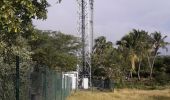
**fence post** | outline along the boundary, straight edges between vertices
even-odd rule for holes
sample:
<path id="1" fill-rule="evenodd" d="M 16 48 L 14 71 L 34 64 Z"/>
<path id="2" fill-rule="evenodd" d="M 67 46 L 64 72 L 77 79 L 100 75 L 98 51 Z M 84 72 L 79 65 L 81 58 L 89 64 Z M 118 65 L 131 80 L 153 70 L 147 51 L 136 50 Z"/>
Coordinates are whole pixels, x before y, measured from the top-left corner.
<path id="1" fill-rule="evenodd" d="M 47 100 L 47 85 L 46 87 L 47 83 L 47 69 L 45 65 L 44 68 L 45 66 L 45 70 L 42 71 L 44 71 L 43 76 L 43 92 L 42 90 L 43 96 L 42 95 L 43 99 L 43 100 Z"/>
<path id="2" fill-rule="evenodd" d="M 16 100 L 19 100 L 19 73 L 20 75 L 19 70 L 19 56 L 16 56 Z"/>
<path id="3" fill-rule="evenodd" d="M 55 100 L 57 100 L 57 95 L 56 97 L 57 93 L 57 89 L 56 91 L 57 87 L 57 73 L 54 73 L 54 77 L 55 81 L 54 83 L 55 87 Z"/>
<path id="4" fill-rule="evenodd" d="M 61 71 L 61 100 L 63 100 L 63 86 L 64 88 L 63 81 L 63 76 Z"/>
<path id="5" fill-rule="evenodd" d="M 45 66 L 45 100 L 47 100 L 47 66 Z"/>
<path id="6" fill-rule="evenodd" d="M 63 92 L 64 96 L 63 94 L 63 100 L 65 100 L 65 75 L 64 78 L 63 85 L 64 83 L 63 88 Z"/>

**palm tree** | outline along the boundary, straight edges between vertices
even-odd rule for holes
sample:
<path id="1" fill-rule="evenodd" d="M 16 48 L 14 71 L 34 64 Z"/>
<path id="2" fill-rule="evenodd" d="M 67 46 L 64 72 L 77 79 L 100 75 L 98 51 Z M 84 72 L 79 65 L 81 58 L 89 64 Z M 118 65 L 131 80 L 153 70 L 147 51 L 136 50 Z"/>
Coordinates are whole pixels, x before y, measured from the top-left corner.
<path id="1" fill-rule="evenodd" d="M 167 36 L 161 36 L 163 35 L 159 32 L 153 32 L 155 33 L 151 33 L 150 38 L 151 36 L 150 40 L 151 38 L 150 43 L 152 46 L 152 47 L 149 53 L 148 60 L 149 65 L 150 69 L 150 79 L 152 79 L 153 69 L 156 57 L 157 57 L 159 49 L 162 48 L 167 50 L 165 51 L 169 50 L 165 47 L 170 43 L 166 42 L 165 43 L 165 38 L 166 40 Z"/>
<path id="2" fill-rule="evenodd" d="M 117 45 L 119 45 L 119 49 L 122 50 L 123 53 L 126 53 L 126 57 L 130 60 L 131 66 L 130 75 L 132 78 L 132 72 L 135 71 L 136 67 L 137 66 L 135 66 L 138 61 L 138 78 L 140 81 L 140 76 L 141 64 L 143 60 L 146 56 L 148 54 L 148 50 L 150 50 L 150 44 L 148 44 L 150 39 L 150 37 L 147 32 L 143 30 L 139 30 L 133 29 L 133 31 L 132 31 L 128 34 L 124 36 L 121 40 L 117 42 Z"/>
<path id="3" fill-rule="evenodd" d="M 132 77 L 132 72 L 136 71 L 135 70 L 136 65 L 135 67 L 135 65 L 138 60 L 137 50 L 138 46 L 138 41 L 140 37 L 140 31 L 138 30 L 133 29 L 133 31 L 132 31 L 128 34 L 123 37 L 120 41 L 117 41 L 117 45 L 119 45 L 119 47 L 123 52 L 127 52 L 127 57 L 129 60 L 131 64 L 130 75 L 131 79 Z"/>
<path id="4" fill-rule="evenodd" d="M 93 68 L 94 66 L 93 71 L 95 71 L 97 69 L 102 68 L 103 70 L 101 71 L 105 70 L 103 71 L 107 73 L 106 74 L 109 78 L 112 72 L 112 69 L 111 69 L 113 62 L 112 60 L 114 56 L 113 55 L 114 48 L 113 47 L 113 43 L 109 41 L 106 41 L 106 38 L 104 36 L 100 36 L 102 37 L 97 37 L 99 38 L 95 39 L 94 48 L 93 46 L 92 60 Z"/>
<path id="5" fill-rule="evenodd" d="M 102 36 L 100 38 L 99 36 L 96 40 L 95 38 L 95 43 L 93 48 L 93 52 L 100 53 L 102 53 L 103 48 L 104 49 L 106 42 L 106 37 Z"/>
<path id="6" fill-rule="evenodd" d="M 143 30 L 137 32 L 139 32 L 139 38 L 137 42 L 138 42 L 137 45 L 138 43 L 138 48 L 135 50 L 137 50 L 138 60 L 138 80 L 140 80 L 140 76 L 141 64 L 147 53 L 148 44 L 147 46 L 148 42 L 148 36 L 149 38 L 148 32 L 147 32 Z"/>

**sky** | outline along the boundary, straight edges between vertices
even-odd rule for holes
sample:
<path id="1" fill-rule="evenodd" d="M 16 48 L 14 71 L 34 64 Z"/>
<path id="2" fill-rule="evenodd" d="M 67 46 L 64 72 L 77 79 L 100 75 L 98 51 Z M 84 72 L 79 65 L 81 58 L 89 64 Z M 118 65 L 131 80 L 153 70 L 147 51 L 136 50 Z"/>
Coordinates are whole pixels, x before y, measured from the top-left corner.
<path id="1" fill-rule="evenodd" d="M 110 41 L 114 42 L 121 39 L 122 35 L 123 36 L 133 29 L 142 29 L 147 31 L 151 33 L 151 32 L 158 31 L 162 33 L 163 35 L 167 35 L 166 41 L 170 42 L 170 0 L 94 0 L 94 33 L 95 37 L 102 36 L 106 36 L 106 38 Z M 39 20 L 32 20 L 37 29 L 48 30 L 60 31 L 69 34 L 77 35 L 79 33 L 77 32 L 78 26 L 78 7 L 77 0 L 65 0 L 60 4 L 56 4 L 57 0 L 48 0 L 48 1 L 51 5 L 52 6 L 48 8 L 48 17 L 47 19 L 43 21 Z M 170 45 L 169 47 L 168 46 L 169 50 L 168 52 L 163 51 L 162 54 L 166 54 L 170 55 Z"/>

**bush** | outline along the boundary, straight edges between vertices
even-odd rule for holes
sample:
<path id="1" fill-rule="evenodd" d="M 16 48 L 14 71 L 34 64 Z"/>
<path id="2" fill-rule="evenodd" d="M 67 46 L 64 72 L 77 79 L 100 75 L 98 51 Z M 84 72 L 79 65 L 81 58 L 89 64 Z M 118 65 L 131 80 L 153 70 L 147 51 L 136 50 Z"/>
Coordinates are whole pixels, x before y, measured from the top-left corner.
<path id="1" fill-rule="evenodd" d="M 160 72 L 156 74 L 158 75 L 155 76 L 155 80 L 158 84 L 159 82 L 159 85 L 168 85 L 166 84 L 170 83 L 170 75 L 164 72 Z"/>

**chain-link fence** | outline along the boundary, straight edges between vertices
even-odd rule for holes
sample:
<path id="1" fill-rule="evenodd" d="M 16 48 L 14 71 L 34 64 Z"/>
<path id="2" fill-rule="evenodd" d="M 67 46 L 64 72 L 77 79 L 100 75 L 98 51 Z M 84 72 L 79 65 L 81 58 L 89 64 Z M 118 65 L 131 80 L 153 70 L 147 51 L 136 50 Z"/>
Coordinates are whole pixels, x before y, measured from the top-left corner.
<path id="1" fill-rule="evenodd" d="M 92 84 L 93 88 L 95 88 L 99 90 L 109 90 L 114 91 L 114 81 L 107 77 L 106 78 L 102 77 L 101 78 L 95 79 L 92 80 Z"/>
<path id="2" fill-rule="evenodd" d="M 19 90 L 20 88 L 19 95 L 19 100 L 66 100 L 66 98 L 71 92 L 72 81 L 70 77 L 63 74 L 61 73 L 63 72 L 57 72 L 53 70 L 51 70 L 46 67 L 41 68 L 37 67 L 25 69 L 22 65 L 22 67 L 20 67 L 20 71 Z M 0 68 L 1 69 L 0 78 L 0 100 L 16 100 L 16 84 L 15 66 L 9 68 L 9 66 L 5 66 L 7 67 Z M 2 70 L 3 68 L 3 72 Z"/>

